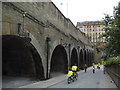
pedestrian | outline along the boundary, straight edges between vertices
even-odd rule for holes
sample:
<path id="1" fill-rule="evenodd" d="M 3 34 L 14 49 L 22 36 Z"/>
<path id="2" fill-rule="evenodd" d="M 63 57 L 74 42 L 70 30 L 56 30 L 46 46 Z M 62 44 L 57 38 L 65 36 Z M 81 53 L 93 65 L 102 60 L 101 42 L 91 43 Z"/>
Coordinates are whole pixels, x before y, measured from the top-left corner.
<path id="1" fill-rule="evenodd" d="M 93 68 L 91 69 L 93 69 L 93 73 L 95 73 L 95 68 L 93 64 Z"/>
<path id="2" fill-rule="evenodd" d="M 86 73 L 87 70 L 87 66 L 86 63 L 84 67 Z"/>

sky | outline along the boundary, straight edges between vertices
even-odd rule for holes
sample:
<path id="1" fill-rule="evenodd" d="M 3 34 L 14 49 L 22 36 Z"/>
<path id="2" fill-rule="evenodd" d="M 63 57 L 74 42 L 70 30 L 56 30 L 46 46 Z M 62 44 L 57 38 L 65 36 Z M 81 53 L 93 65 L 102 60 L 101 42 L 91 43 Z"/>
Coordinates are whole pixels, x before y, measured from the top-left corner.
<path id="1" fill-rule="evenodd" d="M 72 21 L 75 26 L 76 26 L 77 22 L 90 21 L 104 20 L 102 19 L 106 16 L 104 14 L 114 15 L 113 14 L 113 7 L 118 5 L 118 3 L 120 0 L 52 0 L 52 1 L 58 8 L 63 14 L 66 18 L 68 18 Z"/>

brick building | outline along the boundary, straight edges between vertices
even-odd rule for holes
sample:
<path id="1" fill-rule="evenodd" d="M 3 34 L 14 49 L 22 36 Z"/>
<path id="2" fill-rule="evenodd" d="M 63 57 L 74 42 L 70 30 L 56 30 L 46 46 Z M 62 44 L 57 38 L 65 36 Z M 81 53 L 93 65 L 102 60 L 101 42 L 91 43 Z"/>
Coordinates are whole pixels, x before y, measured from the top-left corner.
<path id="1" fill-rule="evenodd" d="M 105 41 L 105 38 L 101 37 L 103 38 L 98 37 L 101 35 L 105 32 L 103 28 L 104 27 L 102 23 L 102 21 L 87 21 L 83 22 L 77 22 L 77 26 L 76 27 L 81 31 L 84 33 L 85 33 L 86 37 L 87 35 L 91 42 L 92 42 L 97 46 L 102 46 L 104 41 Z"/>

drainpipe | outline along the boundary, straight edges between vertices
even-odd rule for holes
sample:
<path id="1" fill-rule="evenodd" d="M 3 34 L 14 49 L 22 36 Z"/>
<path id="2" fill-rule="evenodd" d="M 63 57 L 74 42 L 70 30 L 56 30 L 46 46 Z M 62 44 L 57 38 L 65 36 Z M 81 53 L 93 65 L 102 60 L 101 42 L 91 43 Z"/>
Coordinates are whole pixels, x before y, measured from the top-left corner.
<path id="1" fill-rule="evenodd" d="M 46 38 L 47 50 L 47 55 L 46 68 L 46 79 L 49 79 L 48 72 L 48 60 L 49 48 L 49 42 L 51 41 L 49 37 Z"/>
<path id="2" fill-rule="evenodd" d="M 22 23 L 18 23 L 18 36 L 20 36 L 21 24 Z"/>
<path id="3" fill-rule="evenodd" d="M 78 65 L 77 63 L 79 69 L 80 67 L 79 62 L 80 64 L 80 56 L 79 55 L 80 51 L 79 53 L 80 46 L 77 46 L 78 52 Z"/>
<path id="4" fill-rule="evenodd" d="M 70 56 L 71 44 L 69 44 L 69 65 L 71 68 L 71 60 Z"/>

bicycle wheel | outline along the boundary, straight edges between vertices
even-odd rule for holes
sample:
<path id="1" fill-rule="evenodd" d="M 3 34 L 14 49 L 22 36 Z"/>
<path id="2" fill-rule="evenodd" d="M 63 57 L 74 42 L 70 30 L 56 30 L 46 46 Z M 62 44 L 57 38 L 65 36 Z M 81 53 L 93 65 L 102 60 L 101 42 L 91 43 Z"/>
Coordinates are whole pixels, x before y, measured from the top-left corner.
<path id="1" fill-rule="evenodd" d="M 68 84 L 72 83 L 71 82 L 71 78 L 69 76 L 67 80 Z"/>

